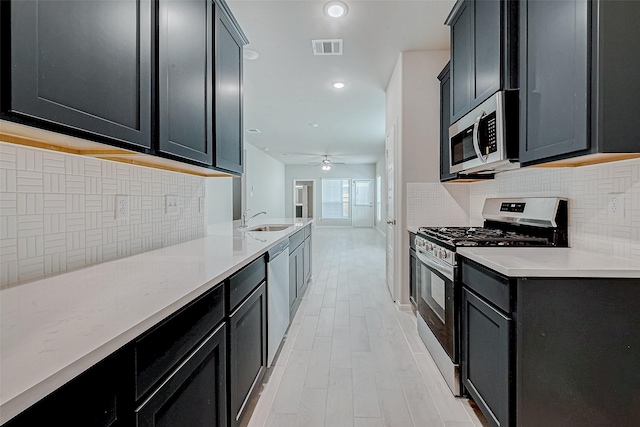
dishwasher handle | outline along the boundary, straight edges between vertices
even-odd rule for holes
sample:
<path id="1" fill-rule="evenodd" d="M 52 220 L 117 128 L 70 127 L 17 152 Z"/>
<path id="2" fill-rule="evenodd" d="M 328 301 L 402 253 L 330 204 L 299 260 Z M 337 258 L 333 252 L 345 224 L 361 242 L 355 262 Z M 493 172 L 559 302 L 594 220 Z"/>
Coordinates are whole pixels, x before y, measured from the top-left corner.
<path id="1" fill-rule="evenodd" d="M 270 262 L 283 252 L 289 248 L 289 241 L 287 238 L 286 240 L 273 246 L 267 253 L 267 262 Z"/>

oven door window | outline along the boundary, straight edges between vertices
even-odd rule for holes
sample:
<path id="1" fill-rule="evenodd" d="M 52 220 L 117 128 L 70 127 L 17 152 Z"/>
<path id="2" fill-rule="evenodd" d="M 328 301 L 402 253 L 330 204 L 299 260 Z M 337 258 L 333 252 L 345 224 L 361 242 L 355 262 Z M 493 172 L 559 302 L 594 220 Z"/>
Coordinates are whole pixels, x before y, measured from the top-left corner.
<path id="1" fill-rule="evenodd" d="M 421 270 L 421 295 L 424 301 L 433 311 L 444 324 L 445 320 L 445 312 L 446 308 L 445 303 L 445 280 L 435 273 L 429 270 L 426 266 L 422 265 Z"/>

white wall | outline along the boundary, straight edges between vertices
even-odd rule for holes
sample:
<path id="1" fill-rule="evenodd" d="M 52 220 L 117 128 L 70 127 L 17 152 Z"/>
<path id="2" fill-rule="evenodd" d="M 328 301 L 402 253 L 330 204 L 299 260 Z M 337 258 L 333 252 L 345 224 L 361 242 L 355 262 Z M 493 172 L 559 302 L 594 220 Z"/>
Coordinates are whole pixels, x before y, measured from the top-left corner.
<path id="1" fill-rule="evenodd" d="M 351 219 L 345 220 L 322 220 L 321 215 L 321 178 L 344 179 L 371 179 L 375 181 L 376 166 L 372 164 L 362 165 L 334 165 L 330 171 L 323 171 L 320 167 L 305 165 L 286 165 L 285 170 L 285 201 L 287 217 L 293 217 L 293 182 L 295 179 L 302 180 L 315 180 L 314 214 L 316 226 L 352 226 Z"/>
<path id="2" fill-rule="evenodd" d="M 266 211 L 268 217 L 278 218 L 282 218 L 291 216 L 290 211 L 285 211 L 285 165 L 281 162 L 268 155 L 261 150 L 248 143 L 245 143 L 246 157 L 245 175 L 246 185 L 246 209 L 250 210 L 249 215 L 255 214 L 261 211 Z"/>
<path id="3" fill-rule="evenodd" d="M 439 182 L 439 130 L 440 86 L 437 77 L 449 59 L 449 50 L 409 51 L 400 54 L 386 90 L 386 128 L 388 133 L 395 124 L 396 130 L 394 153 L 394 213 L 392 217 L 396 220 L 394 269 L 395 295 L 397 303 L 402 305 L 409 304 L 409 263 L 407 223 L 407 183 L 412 182 Z"/>

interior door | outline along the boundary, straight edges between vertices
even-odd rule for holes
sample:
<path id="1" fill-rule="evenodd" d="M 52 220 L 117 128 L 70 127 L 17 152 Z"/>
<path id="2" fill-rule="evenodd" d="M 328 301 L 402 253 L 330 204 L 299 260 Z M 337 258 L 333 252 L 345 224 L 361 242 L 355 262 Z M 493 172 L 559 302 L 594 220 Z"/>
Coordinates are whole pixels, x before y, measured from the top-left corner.
<path id="1" fill-rule="evenodd" d="M 394 172 L 395 174 L 394 161 L 395 137 L 396 128 L 395 123 L 390 130 L 386 137 L 386 158 L 387 180 L 387 216 L 386 239 L 386 281 L 393 301 L 395 301 L 394 270 L 394 227 L 395 223 L 394 198 Z"/>
<path id="2" fill-rule="evenodd" d="M 373 180 L 369 179 L 367 180 L 353 180 L 353 207 L 352 205 L 353 218 L 352 223 L 353 227 L 374 227 L 373 188 Z"/>

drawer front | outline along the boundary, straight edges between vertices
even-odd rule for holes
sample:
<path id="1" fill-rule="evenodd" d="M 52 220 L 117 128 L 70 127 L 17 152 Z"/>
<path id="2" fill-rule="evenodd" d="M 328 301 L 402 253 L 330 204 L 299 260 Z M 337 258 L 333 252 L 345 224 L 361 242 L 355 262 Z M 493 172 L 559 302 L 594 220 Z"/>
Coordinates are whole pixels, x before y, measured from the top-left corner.
<path id="1" fill-rule="evenodd" d="M 136 361 L 136 400 L 140 399 L 143 395 L 149 391 L 155 383 L 172 369 L 187 353 L 222 321 L 224 317 L 224 285 L 221 284 L 167 319 L 137 340 L 135 345 Z"/>
<path id="2" fill-rule="evenodd" d="M 305 239 L 309 237 L 311 233 L 311 225 L 309 225 L 304 228 L 304 235 Z"/>
<path id="3" fill-rule="evenodd" d="M 305 235 L 304 230 L 300 230 L 293 235 L 289 238 L 290 243 L 290 247 L 289 248 L 290 254 L 304 241 L 305 237 Z"/>
<path id="4" fill-rule="evenodd" d="M 266 280 L 266 262 L 264 256 L 254 261 L 229 279 L 229 308 L 230 312 L 234 310 L 262 281 Z"/>
<path id="5" fill-rule="evenodd" d="M 467 259 L 463 259 L 462 264 L 462 283 L 498 307 L 505 312 L 510 312 L 510 292 L 509 279 L 500 275 L 493 271 Z"/>

